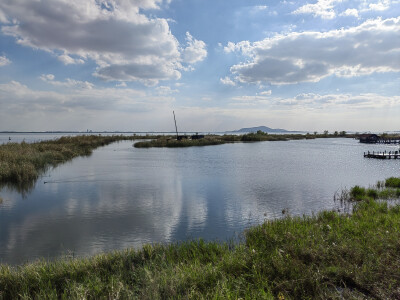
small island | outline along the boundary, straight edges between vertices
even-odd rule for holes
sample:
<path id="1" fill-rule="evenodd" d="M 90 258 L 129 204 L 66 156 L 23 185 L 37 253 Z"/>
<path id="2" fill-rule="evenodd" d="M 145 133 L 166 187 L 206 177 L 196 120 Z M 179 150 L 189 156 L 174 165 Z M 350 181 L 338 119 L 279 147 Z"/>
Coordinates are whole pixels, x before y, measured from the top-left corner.
<path id="1" fill-rule="evenodd" d="M 338 137 L 353 137 L 345 132 L 329 134 L 327 131 L 321 134 L 315 132 L 312 134 L 308 133 L 304 134 L 296 133 L 270 134 L 261 130 L 244 134 L 227 134 L 221 135 L 211 134 L 203 136 L 200 138 L 196 138 L 196 135 L 189 136 L 187 135 L 175 135 L 159 136 L 158 138 L 147 141 L 140 141 L 135 143 L 133 147 L 140 148 L 163 147 L 175 148 L 178 147 L 204 146 L 215 145 L 219 145 L 228 143 L 247 142 L 277 141 L 301 140 L 304 139 L 327 138 Z"/>

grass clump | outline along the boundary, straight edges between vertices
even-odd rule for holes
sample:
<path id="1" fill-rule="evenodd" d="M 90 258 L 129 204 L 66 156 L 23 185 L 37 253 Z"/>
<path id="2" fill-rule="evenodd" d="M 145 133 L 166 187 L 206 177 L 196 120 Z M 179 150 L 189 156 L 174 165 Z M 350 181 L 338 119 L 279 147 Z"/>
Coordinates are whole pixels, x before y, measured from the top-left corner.
<path id="1" fill-rule="evenodd" d="M 363 187 L 361 187 L 357 185 L 350 189 L 350 195 L 352 199 L 352 200 L 357 201 L 363 200 L 366 196 L 366 189 Z"/>
<path id="2" fill-rule="evenodd" d="M 91 258 L 47 262 L 43 261 L 16 267 L 0 266 L 0 299 L 12 299 L 16 298 L 31 299 L 51 298 L 68 299 L 94 299 L 105 298 L 138 299 L 273 299 L 394 299 L 400 298 L 400 230 L 400 206 L 390 206 L 385 202 L 368 199 L 355 203 L 352 214 L 342 214 L 332 211 L 325 211 L 313 216 L 291 217 L 269 221 L 249 229 L 244 234 L 244 239 L 238 244 L 209 242 L 201 240 L 165 245 L 147 245 L 138 251 L 132 249 L 99 255 Z"/>
<path id="3" fill-rule="evenodd" d="M 385 187 L 398 188 L 400 188 L 400 178 L 392 177 L 385 179 Z"/>

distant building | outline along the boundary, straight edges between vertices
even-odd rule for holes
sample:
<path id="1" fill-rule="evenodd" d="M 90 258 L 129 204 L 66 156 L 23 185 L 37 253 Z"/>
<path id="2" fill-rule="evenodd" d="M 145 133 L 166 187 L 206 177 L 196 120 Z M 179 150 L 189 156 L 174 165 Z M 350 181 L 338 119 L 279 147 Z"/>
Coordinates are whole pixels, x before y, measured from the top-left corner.
<path id="1" fill-rule="evenodd" d="M 359 141 L 362 143 L 377 143 L 379 139 L 379 136 L 375 134 L 363 134 L 359 135 Z"/>

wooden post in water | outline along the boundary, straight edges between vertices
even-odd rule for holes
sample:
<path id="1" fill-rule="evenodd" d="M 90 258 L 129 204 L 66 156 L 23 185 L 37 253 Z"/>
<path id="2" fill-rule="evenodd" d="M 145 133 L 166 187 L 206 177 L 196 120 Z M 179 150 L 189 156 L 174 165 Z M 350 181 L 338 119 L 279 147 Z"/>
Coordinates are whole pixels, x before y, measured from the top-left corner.
<path id="1" fill-rule="evenodd" d="M 176 131 L 177 141 L 178 139 L 178 133 L 176 121 L 175 114 L 173 110 L 173 112 L 175 125 Z"/>

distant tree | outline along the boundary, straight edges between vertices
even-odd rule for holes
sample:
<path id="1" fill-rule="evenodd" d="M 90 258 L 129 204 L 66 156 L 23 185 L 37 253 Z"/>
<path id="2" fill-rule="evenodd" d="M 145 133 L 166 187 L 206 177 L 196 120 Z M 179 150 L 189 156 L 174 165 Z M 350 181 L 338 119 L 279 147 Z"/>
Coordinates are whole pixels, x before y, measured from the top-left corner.
<path id="1" fill-rule="evenodd" d="M 334 136 L 338 136 L 339 135 L 338 131 L 335 131 L 334 134 Z"/>
<path id="2" fill-rule="evenodd" d="M 328 135 L 329 131 L 328 130 L 324 130 L 324 133 L 323 133 L 326 137 Z"/>
<path id="3" fill-rule="evenodd" d="M 317 135 L 318 132 L 316 131 L 314 131 L 314 135 Z"/>
<path id="4" fill-rule="evenodd" d="M 268 133 L 261 131 L 263 130 L 258 130 L 256 133 L 259 135 L 267 135 Z"/>
<path id="5" fill-rule="evenodd" d="M 346 131 L 342 131 L 338 134 L 341 136 L 346 136 Z"/>

